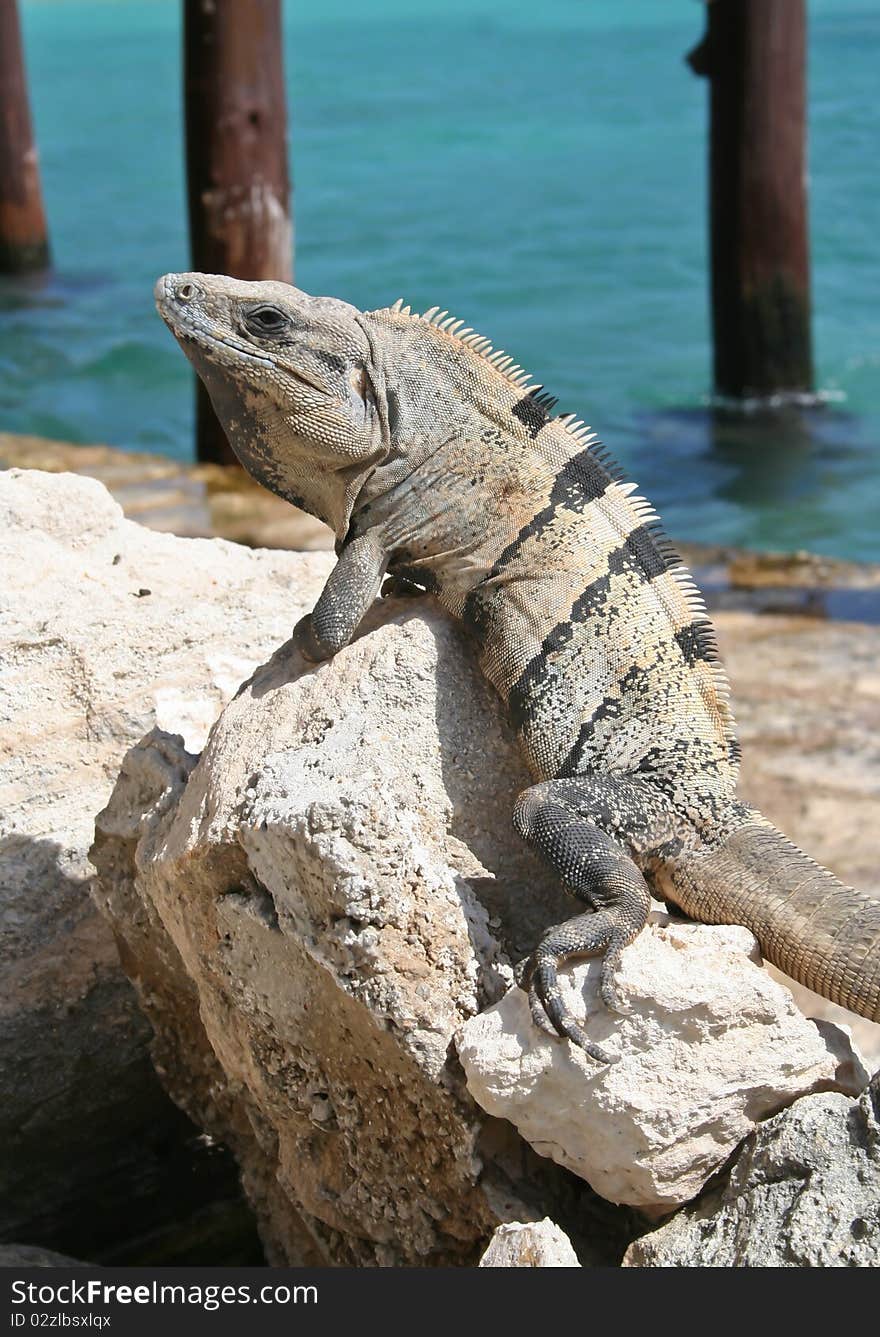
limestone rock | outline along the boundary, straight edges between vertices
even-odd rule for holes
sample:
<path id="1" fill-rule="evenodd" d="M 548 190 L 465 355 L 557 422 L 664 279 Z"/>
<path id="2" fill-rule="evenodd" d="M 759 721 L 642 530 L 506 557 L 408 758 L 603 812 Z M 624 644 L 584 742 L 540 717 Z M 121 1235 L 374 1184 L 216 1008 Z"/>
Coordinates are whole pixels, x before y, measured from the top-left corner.
<path id="1" fill-rule="evenodd" d="M 710 1191 L 697 1203 L 684 1209 L 658 1230 L 639 1239 L 628 1249 L 623 1266 L 674 1267 L 880 1267 L 880 1074 L 855 1101 L 835 1092 L 807 1096 L 756 1129 L 742 1148 L 726 1182 Z"/>
<path id="2" fill-rule="evenodd" d="M 98 819 L 93 858 L 100 872 L 100 896 L 157 1033 L 156 1060 L 174 1097 L 215 1137 L 234 1147 L 274 1261 L 299 1261 L 307 1240 L 325 1262 L 355 1264 L 469 1263 L 498 1220 L 524 1218 L 524 1194 L 541 1198 L 545 1211 L 566 1194 L 586 1227 L 589 1193 L 545 1162 L 531 1184 L 525 1147 L 511 1155 L 517 1184 L 485 1152 L 487 1121 L 464 1090 L 452 1042 L 458 1025 L 504 991 L 511 979 L 510 956 L 522 955 L 545 924 L 567 913 L 567 902 L 528 850 L 510 839 L 508 820 L 514 794 L 527 780 L 513 737 L 501 728 L 490 693 L 449 620 L 404 602 L 375 610 L 388 623 L 359 638 L 330 664 L 311 669 L 286 645 L 228 705 L 198 761 L 175 739 L 157 732 L 128 754 L 112 801 Z M 602 1205 L 605 1261 L 617 1245 Z"/>
<path id="3" fill-rule="evenodd" d="M 14 470 L 0 474 L 0 922 L 4 939 L 0 980 L 0 1132 L 4 1188 L 0 1213 L 1 1235 L 42 1241 L 72 1251 L 125 1257 L 126 1242 L 138 1238 L 153 1260 L 208 1259 L 184 1225 L 189 1214 L 200 1211 L 198 1231 L 216 1259 L 250 1262 L 256 1255 L 230 1252 L 230 1236 L 244 1228 L 257 1248 L 228 1158 L 195 1142 L 196 1130 L 169 1102 L 154 1075 L 148 1052 L 150 1031 L 122 969 L 110 930 L 88 897 L 94 814 L 106 803 L 125 750 L 156 723 L 184 734 L 191 747 L 200 748 L 210 724 L 243 678 L 277 644 L 316 596 L 332 558 L 253 552 L 219 541 L 190 541 L 148 531 L 128 521 L 101 485 L 86 478 Z M 223 1194 L 242 1225 L 219 1210 Z M 170 1257 L 159 1240 L 176 1238 Z M 101 1212 L 88 1210 L 100 1194 Z"/>
<path id="4" fill-rule="evenodd" d="M 525 1223 L 513 1222 L 497 1227 L 488 1246 L 479 1263 L 479 1267 L 579 1267 L 580 1263 L 570 1241 L 563 1231 L 547 1217 L 541 1221 Z"/>
<path id="5" fill-rule="evenodd" d="M 578 1182 L 532 1155 L 504 1122 L 483 1118 L 462 1086 L 449 1037 L 474 1008 L 498 998 L 510 981 L 509 961 L 527 954 L 547 924 L 571 914 L 571 904 L 509 831 L 511 800 L 528 776 L 464 643 L 428 605 L 426 616 L 383 605 L 369 625 L 391 618 L 388 631 L 363 638 L 337 664 L 302 676 L 304 696 L 292 735 L 282 723 L 303 668 L 282 653 L 243 696 L 252 719 L 231 711 L 178 813 L 171 812 L 192 770 L 192 759 L 166 738 L 134 759 L 99 845 L 124 961 L 157 1025 L 163 1079 L 196 1118 L 236 1147 L 277 1260 L 468 1258 L 495 1221 L 551 1212 L 572 1234 L 572 1224 L 551 1201 L 564 1182 L 572 1218 L 585 1213 Z M 162 1228 L 153 1179 L 164 1175 L 178 1193 L 193 1177 L 184 1128 L 148 1072 L 146 1027 L 118 965 L 113 940 L 87 900 L 90 815 L 105 803 L 125 748 L 156 724 L 198 749 L 219 708 L 313 602 L 333 561 L 329 554 L 250 553 L 219 542 L 184 542 L 128 524 L 101 488 L 87 480 L 13 472 L 0 477 L 0 613 L 3 627 L 0 780 L 3 927 L 11 946 L 0 984 L 0 1049 L 5 1233 L 85 1253 L 83 1233 L 112 1250 L 121 1214 L 154 1243 Z M 858 882 L 858 859 L 874 875 L 865 838 L 875 743 L 877 630 L 735 616 L 719 619 L 746 733 L 751 797 L 813 853 Z M 379 1206 L 362 1203 L 375 1165 L 381 1187 L 397 1131 L 388 1112 L 365 1159 L 338 1169 L 335 1148 L 359 1143 L 358 1119 L 374 1130 L 373 1096 L 396 1084 L 412 1090 L 411 1120 L 427 1118 L 421 1153 L 449 1127 L 449 1156 L 436 1175 L 442 1202 L 422 1187 L 414 1226 L 406 1225 L 410 1190 Z M 333 1101 L 316 1054 L 339 1048 L 350 1018 L 370 1038 L 354 1089 L 341 1089 L 343 1053 L 332 1054 Z M 199 914 L 182 925 L 165 872 Z M 799 700 L 774 734 L 775 712 L 795 680 Z M 261 954 L 265 928 L 290 940 L 267 963 Z M 300 1005 L 312 1013 L 307 1050 L 294 1044 Z M 298 1107 L 286 1122 L 282 1095 L 288 1086 L 307 1112 L 312 1143 Z M 97 1181 L 112 1210 L 82 1218 Z M 181 835 L 185 800 L 201 815 L 190 837 Z M 294 997 L 286 1001 L 286 969 L 303 958 Z M 359 1084 L 378 1054 L 385 1084 Z M 539 1211 L 524 1212 L 516 1194 L 536 1191 Z M 309 1181 L 296 1157 L 315 1152 Z M 285 774 L 307 803 L 284 793 Z M 175 837 L 164 855 L 165 822 Z"/>
<path id="6" fill-rule="evenodd" d="M 586 1015 L 587 1034 L 618 1060 L 602 1067 L 565 1041 L 535 1032 L 524 992 L 514 988 L 495 1006 L 461 1026 L 457 1045 L 471 1094 L 490 1114 L 510 1120 L 536 1150 L 583 1176 L 601 1196 L 659 1214 L 693 1198 L 758 1121 L 805 1093 L 833 1082 L 840 1058 L 830 1051 L 816 1027 L 799 1013 L 789 994 L 754 963 L 755 941 L 744 928 L 691 925 L 655 915 L 655 920 L 624 953 L 616 979 L 621 995 L 632 1009 L 626 1016 L 609 1014 L 598 995 L 599 961 L 580 964 L 571 971 L 575 1015 Z"/>
<path id="7" fill-rule="evenodd" d="M 312 669 L 285 645 L 225 709 L 198 761 L 167 735 L 155 734 L 128 756 L 111 803 L 99 819 L 94 853 L 104 901 L 159 1037 L 159 1060 L 175 1098 L 217 1137 L 234 1145 L 247 1181 L 280 1186 L 289 1209 L 329 1262 L 464 1261 L 497 1218 L 480 1149 L 484 1121 L 461 1087 L 451 1048 L 456 1031 L 471 1090 L 490 1113 L 511 1120 L 535 1147 L 584 1177 L 606 1198 L 665 1212 L 694 1195 L 758 1120 L 821 1083 L 831 1084 L 840 1062 L 779 986 L 748 958 L 754 943 L 744 930 L 667 923 L 642 936 L 629 952 L 619 981 L 634 1010 L 625 1020 L 593 1008 L 587 1025 L 601 1042 L 615 1036 L 624 1060 L 602 1074 L 564 1042 L 535 1034 L 519 990 L 480 1017 L 511 985 L 511 961 L 525 954 L 546 925 L 570 914 L 570 904 L 508 828 L 513 796 L 527 781 L 518 751 L 455 628 L 434 610 L 387 604 L 372 613 L 364 634 L 330 663 Z M 301 1247 L 258 1191 L 251 1196 L 281 1259 Z M 597 962 L 573 976 L 594 991 Z"/>

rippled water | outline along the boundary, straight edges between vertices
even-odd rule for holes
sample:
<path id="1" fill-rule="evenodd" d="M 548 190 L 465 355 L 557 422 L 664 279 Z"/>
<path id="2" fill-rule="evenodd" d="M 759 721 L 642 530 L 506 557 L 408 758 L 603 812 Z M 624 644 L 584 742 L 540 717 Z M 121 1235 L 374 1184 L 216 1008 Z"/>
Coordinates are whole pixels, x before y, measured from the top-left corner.
<path id="1" fill-rule="evenodd" d="M 439 302 L 510 351 L 571 408 L 590 421 L 660 509 L 671 532 L 682 537 L 880 559 L 880 318 L 876 282 L 880 208 L 877 174 L 880 13 L 874 3 L 811 2 L 810 131 L 816 351 L 820 385 L 834 396 L 822 411 L 741 424 L 717 417 L 705 408 L 710 373 L 704 222 L 705 89 L 682 60 L 701 32 L 702 6 L 653 0 L 542 0 L 541 4 L 479 0 L 323 0 L 320 6 L 287 0 L 287 48 L 299 285 L 371 307 L 403 296 L 417 309 Z M 57 268 L 49 284 L 0 287 L 0 429 L 190 455 L 191 396 L 187 365 L 153 312 L 150 288 L 156 273 L 188 267 L 183 196 L 177 0 L 23 1 L 29 72 Z"/>

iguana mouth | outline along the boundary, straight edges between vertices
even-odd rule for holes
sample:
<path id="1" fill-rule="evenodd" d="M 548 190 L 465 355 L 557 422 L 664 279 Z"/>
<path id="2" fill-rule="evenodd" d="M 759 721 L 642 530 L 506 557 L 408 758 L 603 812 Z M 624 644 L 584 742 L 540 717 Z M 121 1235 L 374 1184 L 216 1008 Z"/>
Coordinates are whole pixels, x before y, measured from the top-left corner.
<path id="1" fill-rule="evenodd" d="M 182 307 L 164 287 L 157 285 L 154 295 L 158 312 L 176 338 L 218 351 L 225 347 L 256 364 L 267 366 L 275 366 L 274 360 L 268 355 L 258 352 L 250 346 L 215 332 L 199 319 L 196 311 Z"/>

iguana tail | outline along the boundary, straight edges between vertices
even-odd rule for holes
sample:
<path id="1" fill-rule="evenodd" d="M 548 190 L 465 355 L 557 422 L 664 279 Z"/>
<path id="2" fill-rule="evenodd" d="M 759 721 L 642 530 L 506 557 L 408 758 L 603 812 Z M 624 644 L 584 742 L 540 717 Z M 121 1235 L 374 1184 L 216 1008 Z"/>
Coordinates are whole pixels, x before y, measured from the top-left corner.
<path id="1" fill-rule="evenodd" d="M 754 810 L 748 820 L 717 846 L 676 858 L 657 887 L 689 916 L 704 923 L 742 924 L 754 932 L 764 956 L 787 975 L 821 995 L 862 1016 L 880 1022 L 880 899 L 847 886 L 813 861 Z"/>

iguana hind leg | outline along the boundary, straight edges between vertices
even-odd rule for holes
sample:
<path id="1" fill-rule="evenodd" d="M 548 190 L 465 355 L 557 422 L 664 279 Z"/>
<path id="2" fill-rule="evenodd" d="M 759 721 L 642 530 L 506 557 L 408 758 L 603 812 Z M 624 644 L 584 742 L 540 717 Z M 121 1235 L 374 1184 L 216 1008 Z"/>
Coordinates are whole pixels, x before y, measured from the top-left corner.
<path id="1" fill-rule="evenodd" d="M 609 1056 L 591 1041 L 566 1007 L 558 977 L 559 964 L 572 957 L 604 953 L 600 990 L 604 1002 L 612 1011 L 625 1011 L 614 985 L 614 972 L 624 947 L 634 940 L 646 922 L 650 906 L 650 893 L 644 878 L 627 849 L 630 842 L 651 843 L 651 828 L 656 826 L 656 812 L 643 786 L 609 778 L 585 777 L 541 783 L 520 794 L 514 812 L 514 828 L 549 861 L 569 890 L 591 910 L 549 930 L 531 957 L 519 981 L 529 992 L 533 1018 L 542 1026 L 544 1012 L 560 1035 L 566 1036 L 599 1062 L 609 1062 Z"/>

